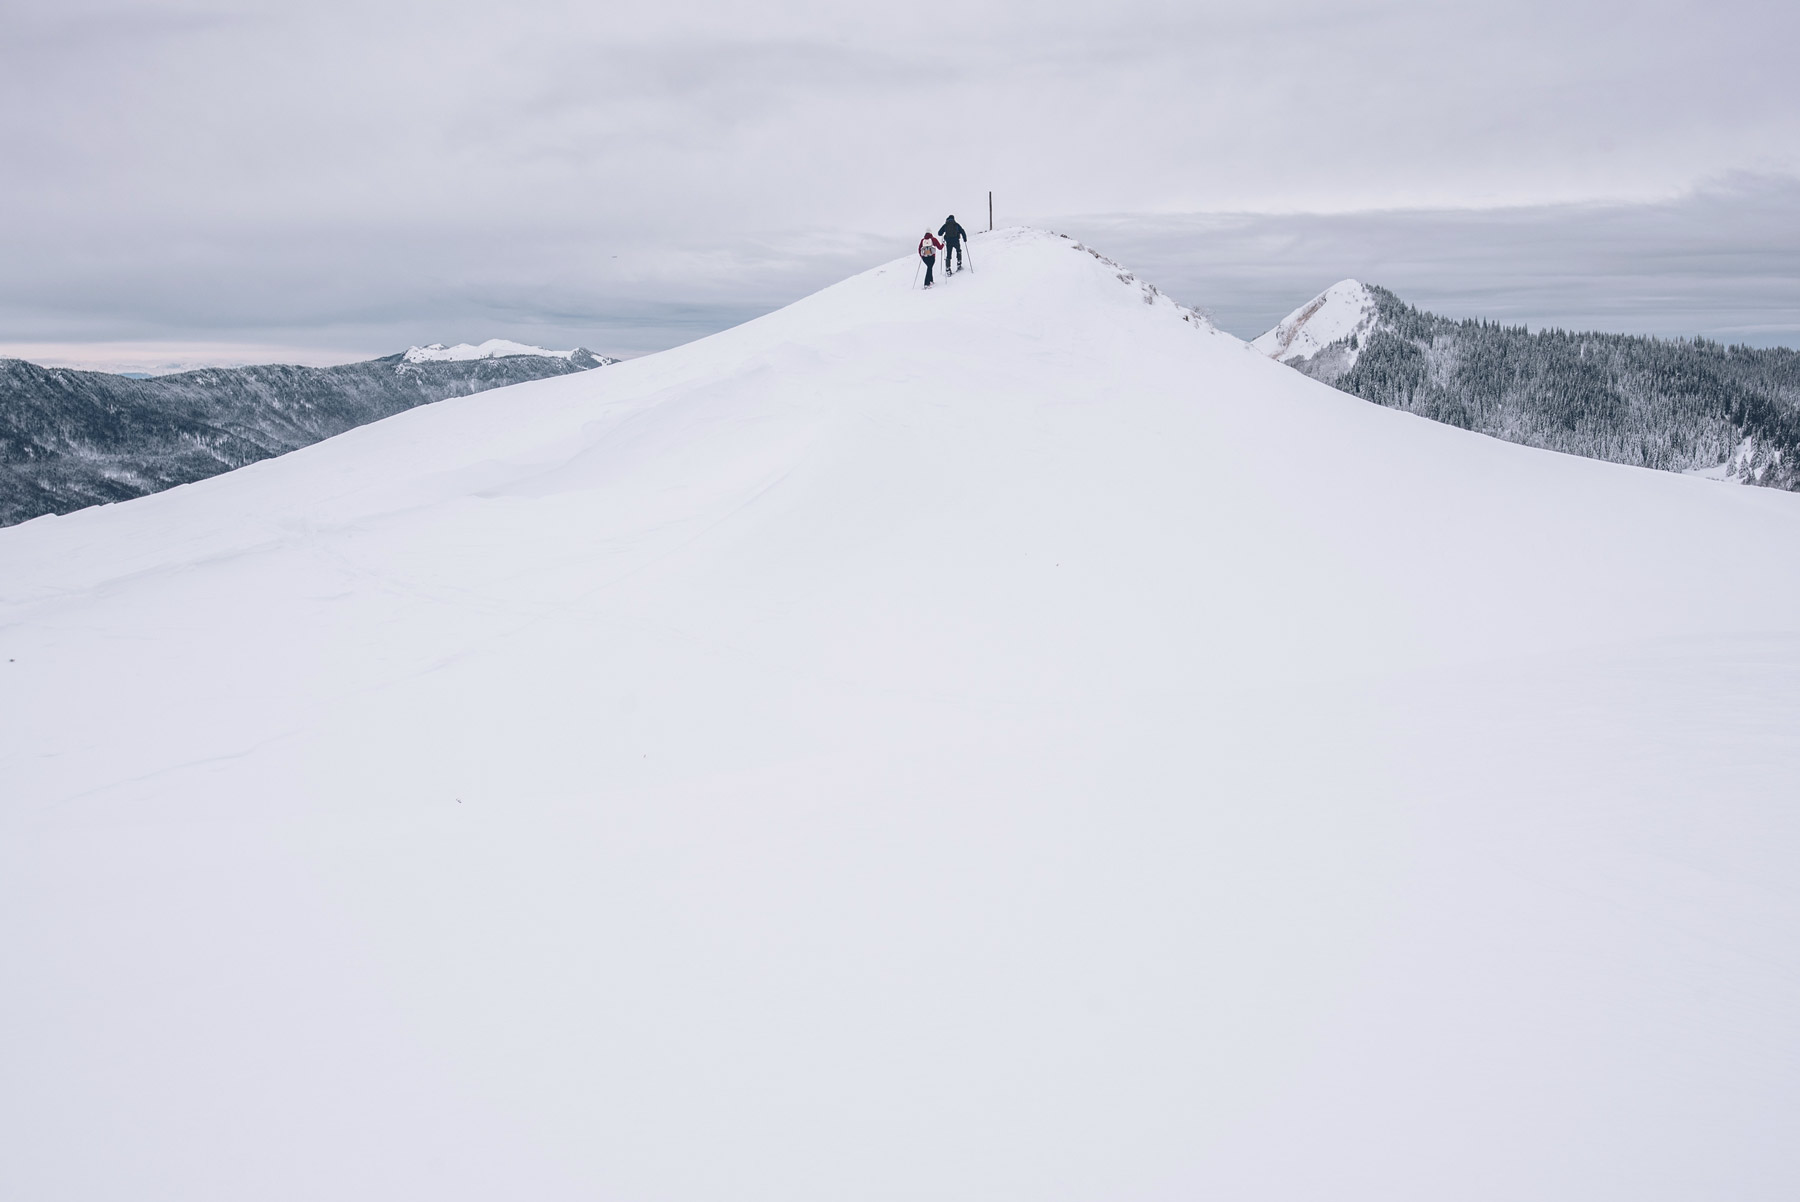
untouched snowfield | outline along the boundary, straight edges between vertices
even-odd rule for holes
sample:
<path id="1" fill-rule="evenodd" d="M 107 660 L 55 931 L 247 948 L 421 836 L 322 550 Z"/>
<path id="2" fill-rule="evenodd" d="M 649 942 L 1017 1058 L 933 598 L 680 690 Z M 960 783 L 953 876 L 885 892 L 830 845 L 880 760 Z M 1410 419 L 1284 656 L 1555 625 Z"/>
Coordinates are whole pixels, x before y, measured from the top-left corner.
<path id="1" fill-rule="evenodd" d="M 1792 1200 L 1800 1182 L 1800 497 L 1575 459 L 1485 439 L 1344 396 L 1207 327 L 1066 239 L 1010 230 L 974 239 L 977 270 L 920 293 L 907 257 L 742 327 L 659 356 L 424 407 L 283 457 L 161 495 L 0 531 L 0 1196 L 20 1199 L 821 1202 Z"/>

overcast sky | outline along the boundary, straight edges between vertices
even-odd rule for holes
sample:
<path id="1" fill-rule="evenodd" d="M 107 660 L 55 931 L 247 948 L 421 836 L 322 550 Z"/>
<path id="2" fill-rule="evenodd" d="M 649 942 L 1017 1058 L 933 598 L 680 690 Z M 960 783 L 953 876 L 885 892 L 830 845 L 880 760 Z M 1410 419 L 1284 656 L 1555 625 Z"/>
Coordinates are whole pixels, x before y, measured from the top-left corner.
<path id="1" fill-rule="evenodd" d="M 974 227 L 992 187 L 1001 223 L 1043 223 L 1081 237 L 1249 335 L 1336 279 L 1355 274 L 1452 315 L 1800 345 L 1800 5 L 1784 2 L 1314 0 L 919 3 L 566 2 L 0 0 L 0 349 L 93 365 L 363 357 L 416 343 L 504 336 L 620 354 L 655 350 L 744 319 L 909 248 L 950 210 Z"/>

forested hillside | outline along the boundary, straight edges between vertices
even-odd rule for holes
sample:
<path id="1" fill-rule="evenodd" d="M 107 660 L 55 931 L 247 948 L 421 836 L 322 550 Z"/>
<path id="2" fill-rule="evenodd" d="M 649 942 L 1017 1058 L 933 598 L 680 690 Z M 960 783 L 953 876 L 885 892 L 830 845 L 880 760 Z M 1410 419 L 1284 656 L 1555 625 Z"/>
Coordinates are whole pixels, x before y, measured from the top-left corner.
<path id="1" fill-rule="evenodd" d="M 0 359 L 0 525 L 148 494 L 272 457 L 425 403 L 613 363 L 580 348 L 569 355 L 524 355 L 456 361 L 426 360 L 402 355 L 326 368 L 275 365 L 193 371 L 148 379 L 43 367 L 18 359 Z"/>
<path id="2" fill-rule="evenodd" d="M 1515 442 L 1609 461 L 1672 471 L 1703 471 L 1741 482 L 1788 489 L 1800 488 L 1800 352 L 1624 335 L 1526 329 L 1480 320 L 1450 320 L 1408 305 L 1385 288 L 1362 286 L 1377 313 L 1371 328 L 1304 357 L 1283 356 L 1289 364 L 1366 400 Z"/>

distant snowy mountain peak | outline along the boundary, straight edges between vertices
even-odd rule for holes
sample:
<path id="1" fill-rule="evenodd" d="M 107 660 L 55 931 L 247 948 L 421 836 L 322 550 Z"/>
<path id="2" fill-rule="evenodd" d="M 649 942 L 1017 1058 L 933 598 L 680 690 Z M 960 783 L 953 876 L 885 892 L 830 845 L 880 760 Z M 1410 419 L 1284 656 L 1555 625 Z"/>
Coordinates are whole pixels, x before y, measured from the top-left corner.
<path id="1" fill-rule="evenodd" d="M 1347 279 L 1337 283 L 1292 312 L 1276 326 L 1253 341 L 1252 345 L 1263 354 L 1286 363 L 1312 359 L 1329 349 L 1345 360 L 1337 369 L 1340 373 L 1349 369 L 1377 321 L 1378 309 L 1376 299 L 1367 287 L 1355 279 Z"/>
<path id="2" fill-rule="evenodd" d="M 463 343 L 452 346 L 436 343 L 425 346 L 415 346 L 404 352 L 403 359 L 411 363 L 442 361 L 463 361 L 524 356 L 570 359 L 585 352 L 583 347 L 569 350 L 553 350 L 503 339 L 490 339 L 478 345 Z"/>

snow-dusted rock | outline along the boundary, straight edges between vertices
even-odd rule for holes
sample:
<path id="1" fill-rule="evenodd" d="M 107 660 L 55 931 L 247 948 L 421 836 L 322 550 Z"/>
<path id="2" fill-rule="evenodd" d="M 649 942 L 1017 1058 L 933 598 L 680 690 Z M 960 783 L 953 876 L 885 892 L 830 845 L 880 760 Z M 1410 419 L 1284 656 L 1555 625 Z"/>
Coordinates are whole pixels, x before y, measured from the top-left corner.
<path id="1" fill-rule="evenodd" d="M 1321 360 L 1308 373 L 1330 382 L 1349 370 L 1378 320 L 1377 302 L 1366 287 L 1357 280 L 1348 279 L 1338 282 L 1285 317 L 1280 323 L 1254 340 L 1251 345 L 1269 357 L 1291 365 L 1324 357 L 1330 360 L 1329 371 Z"/>

